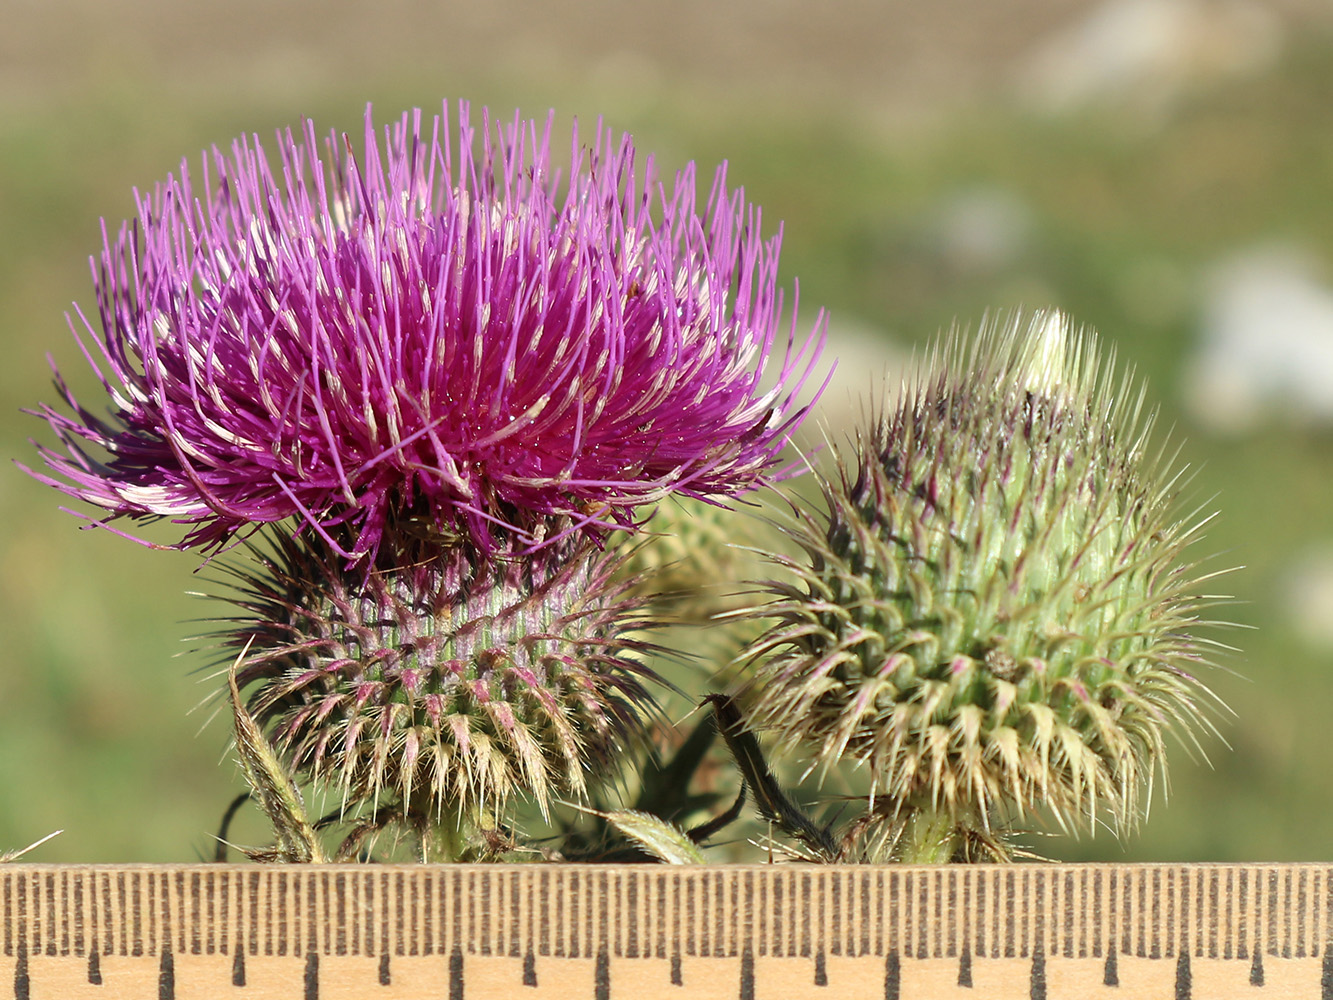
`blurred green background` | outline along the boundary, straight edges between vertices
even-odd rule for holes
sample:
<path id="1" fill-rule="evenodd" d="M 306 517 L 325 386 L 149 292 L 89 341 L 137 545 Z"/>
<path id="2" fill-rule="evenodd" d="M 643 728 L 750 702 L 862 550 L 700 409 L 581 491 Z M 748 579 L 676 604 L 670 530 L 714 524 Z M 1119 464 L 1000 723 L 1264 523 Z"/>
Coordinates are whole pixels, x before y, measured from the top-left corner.
<path id="1" fill-rule="evenodd" d="M 706 176 L 722 158 L 771 226 L 785 220 L 784 275 L 800 278 L 802 311 L 827 306 L 843 374 L 825 398 L 825 419 L 837 428 L 884 372 L 896 380 L 914 344 L 955 320 L 974 327 L 988 308 L 1057 305 L 1094 328 L 1146 377 L 1193 470 L 1191 497 L 1221 511 L 1199 551 L 1222 551 L 1216 565 L 1245 565 L 1219 587 L 1238 599 L 1226 614 L 1247 627 L 1219 637 L 1240 647 L 1209 680 L 1237 713 L 1198 763 L 1176 747 L 1170 795 L 1136 838 L 1042 843 L 1058 857 L 1110 860 L 1323 860 L 1333 855 L 1333 782 L 1328 719 L 1333 710 L 1333 283 L 1333 10 L 1325 0 L 920 0 L 489 3 L 239 1 L 223 5 L 159 0 L 10 0 L 0 41 L 0 337 L 8 360 L 0 369 L 0 446 L 26 464 L 45 428 L 19 409 L 52 398 L 47 353 L 91 403 L 98 395 L 62 317 L 71 301 L 92 304 L 87 257 L 100 246 L 99 217 L 113 227 L 133 211 L 132 188 L 150 186 L 204 146 L 314 118 L 321 127 L 357 130 L 367 100 L 383 119 L 451 97 L 534 115 L 604 117 L 673 169 L 693 158 Z M 223 754 L 227 727 L 191 709 L 212 691 L 186 641 L 210 610 L 185 592 L 199 587 L 195 556 L 147 549 L 100 531 L 79 531 L 56 493 L 11 467 L 0 480 L 0 852 L 64 830 L 30 857 L 46 861 L 188 861 L 211 851 L 210 833 L 241 780 Z"/>

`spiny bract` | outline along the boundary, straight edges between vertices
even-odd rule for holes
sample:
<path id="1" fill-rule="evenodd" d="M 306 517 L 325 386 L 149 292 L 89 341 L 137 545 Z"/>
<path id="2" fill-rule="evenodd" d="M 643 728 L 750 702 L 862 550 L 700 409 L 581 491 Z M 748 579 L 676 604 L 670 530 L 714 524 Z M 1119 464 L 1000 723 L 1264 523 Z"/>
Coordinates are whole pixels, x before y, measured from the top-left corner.
<path id="1" fill-rule="evenodd" d="M 781 560 L 800 582 L 774 585 L 774 599 L 750 611 L 780 620 L 746 652 L 754 662 L 745 692 L 753 724 L 826 769 L 844 759 L 869 767 L 873 784 L 870 813 L 885 819 L 881 848 L 891 856 L 905 856 L 894 844 L 909 823 L 940 838 L 938 817 L 947 824 L 944 856 L 968 852 L 968 843 L 998 844 L 991 831 L 1042 808 L 1064 828 L 1091 827 L 1101 814 L 1119 831 L 1136 825 L 1141 790 L 1164 765 L 1163 735 L 1173 729 L 1195 743 L 1198 729 L 1212 729 L 1202 705 L 1211 696 L 1193 674 L 1207 660 L 1194 630 L 1206 598 L 1195 565 L 1179 558 L 1202 522 L 1171 512 L 1179 474 L 1146 447 L 1153 420 L 1128 374 L 1119 381 L 1100 363 L 1093 336 L 1070 332 L 1063 315 L 1051 313 L 984 329 L 971 343 L 955 333 L 935 348 L 931 375 L 905 387 L 896 409 L 879 417 L 826 488 L 827 520 L 803 515 L 791 530 L 809 560 Z"/>

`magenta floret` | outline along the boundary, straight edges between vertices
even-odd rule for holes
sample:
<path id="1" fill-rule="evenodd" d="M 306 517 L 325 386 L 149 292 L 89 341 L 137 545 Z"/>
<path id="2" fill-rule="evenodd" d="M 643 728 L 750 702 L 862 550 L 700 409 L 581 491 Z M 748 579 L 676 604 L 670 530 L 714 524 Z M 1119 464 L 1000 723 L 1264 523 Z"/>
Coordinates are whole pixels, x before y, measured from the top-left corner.
<path id="1" fill-rule="evenodd" d="M 371 555 L 390 521 L 405 513 L 491 549 L 499 532 L 518 530 L 522 544 L 535 544 L 552 515 L 595 528 L 631 524 L 634 508 L 676 491 L 695 496 L 733 495 L 755 485 L 773 466 L 788 434 L 805 412 L 794 399 L 819 354 L 822 331 L 800 339 L 777 284 L 779 238 L 762 239 L 759 212 L 717 172 L 704 212 L 696 211 L 692 164 L 667 188 L 655 179 L 651 158 L 640 172 L 631 140 L 598 126 L 591 149 L 580 148 L 576 129 L 567 177 L 551 164 L 552 120 L 470 123 L 468 105 L 459 103 L 454 124 L 446 106 L 424 133 L 419 110 L 378 134 L 367 110 L 364 155 L 356 158 L 345 135 L 319 144 L 313 125 L 280 135 L 276 173 L 255 137 L 205 157 L 200 185 L 185 165 L 152 193 L 94 263 L 101 333 L 80 311 L 72 324 L 112 401 L 109 420 L 80 406 L 57 373 L 57 387 L 72 413 L 41 407 L 64 447 L 40 449 L 53 475 L 36 477 L 119 518 L 166 517 L 189 527 L 177 547 L 216 548 L 248 525 L 300 518 L 348 558 Z"/>

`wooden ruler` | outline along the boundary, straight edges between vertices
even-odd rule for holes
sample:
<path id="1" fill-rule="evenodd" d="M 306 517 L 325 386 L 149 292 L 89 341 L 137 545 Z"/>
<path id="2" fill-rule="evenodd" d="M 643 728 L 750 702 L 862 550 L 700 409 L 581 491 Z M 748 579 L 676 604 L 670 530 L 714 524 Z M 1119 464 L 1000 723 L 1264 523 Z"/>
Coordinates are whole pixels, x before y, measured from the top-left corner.
<path id="1" fill-rule="evenodd" d="M 533 865 L 473 866 L 46 866 L 0 865 L 0 1000 L 214 1000 L 230 998 L 471 1000 L 478 997 L 584 1000 L 862 998 L 877 1000 L 1049 1000 L 1098 997 L 1167 1000 L 1288 997 L 1333 1000 L 1333 865 L 1038 865 L 917 867 Z"/>

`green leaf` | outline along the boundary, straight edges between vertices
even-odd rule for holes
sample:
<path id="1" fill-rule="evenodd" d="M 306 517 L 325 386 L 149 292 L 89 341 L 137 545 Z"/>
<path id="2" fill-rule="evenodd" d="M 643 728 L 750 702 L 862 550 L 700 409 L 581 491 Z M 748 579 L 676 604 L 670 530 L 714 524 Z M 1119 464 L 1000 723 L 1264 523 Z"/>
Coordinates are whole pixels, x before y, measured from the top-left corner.
<path id="1" fill-rule="evenodd" d="M 235 728 L 235 744 L 243 772 L 252 789 L 254 797 L 272 823 L 276 838 L 276 848 L 272 854 L 264 854 L 265 858 L 290 863 L 323 863 L 327 861 L 315 831 L 306 814 L 299 791 L 257 724 L 242 704 L 236 679 L 238 659 L 228 671 L 228 683 Z"/>
<path id="2" fill-rule="evenodd" d="M 634 841 L 650 854 L 669 864 L 704 864 L 705 859 L 701 850 L 686 833 L 659 817 L 635 810 L 621 810 L 601 814 L 621 833 Z"/>

